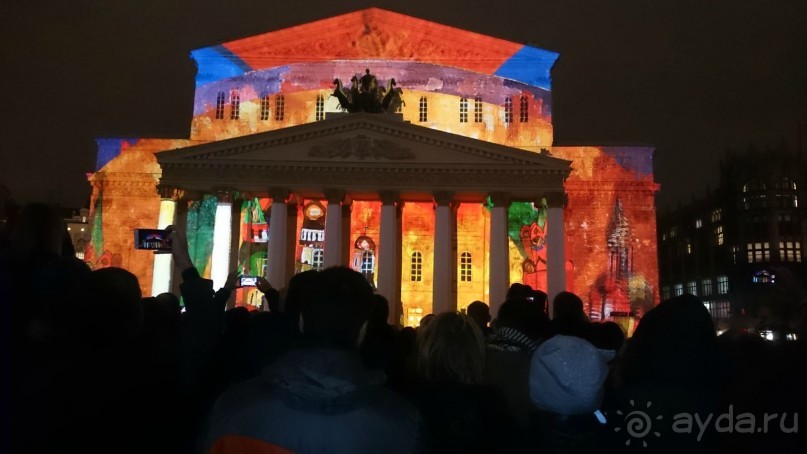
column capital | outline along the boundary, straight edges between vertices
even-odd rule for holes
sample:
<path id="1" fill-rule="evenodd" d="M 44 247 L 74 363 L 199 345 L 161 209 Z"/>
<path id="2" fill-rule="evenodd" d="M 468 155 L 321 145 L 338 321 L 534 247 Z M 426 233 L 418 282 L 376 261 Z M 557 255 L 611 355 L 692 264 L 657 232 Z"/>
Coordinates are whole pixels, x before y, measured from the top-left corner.
<path id="1" fill-rule="evenodd" d="M 377 191 L 383 206 L 384 205 L 394 205 L 400 203 L 400 194 L 398 191 L 386 190 Z"/>
<path id="2" fill-rule="evenodd" d="M 568 198 L 566 193 L 561 191 L 557 191 L 553 192 L 548 192 L 542 195 L 544 200 L 545 198 L 548 208 L 564 208 L 568 202 Z"/>
<path id="3" fill-rule="evenodd" d="M 509 193 L 499 192 L 493 192 L 489 194 L 490 199 L 494 206 L 503 206 L 506 208 L 510 206 L 511 200 Z"/>
<path id="4" fill-rule="evenodd" d="M 234 191 L 228 188 L 215 188 L 214 193 L 218 203 L 232 203 L 233 199 Z"/>
<path id="5" fill-rule="evenodd" d="M 290 190 L 283 188 L 270 188 L 268 191 L 269 197 L 272 199 L 272 203 L 287 203 L 290 196 Z"/>
<path id="6" fill-rule="evenodd" d="M 170 199 L 176 201 L 184 197 L 185 193 L 183 190 L 169 185 L 158 184 L 157 187 L 158 194 L 160 195 L 161 199 Z"/>
<path id="7" fill-rule="evenodd" d="M 433 193 L 433 198 L 435 205 L 440 206 L 451 206 L 453 203 L 454 192 L 446 191 L 438 191 Z"/>
<path id="8" fill-rule="evenodd" d="M 334 189 L 326 189 L 323 191 L 324 197 L 329 204 L 340 204 L 344 202 L 346 194 L 344 190 Z"/>

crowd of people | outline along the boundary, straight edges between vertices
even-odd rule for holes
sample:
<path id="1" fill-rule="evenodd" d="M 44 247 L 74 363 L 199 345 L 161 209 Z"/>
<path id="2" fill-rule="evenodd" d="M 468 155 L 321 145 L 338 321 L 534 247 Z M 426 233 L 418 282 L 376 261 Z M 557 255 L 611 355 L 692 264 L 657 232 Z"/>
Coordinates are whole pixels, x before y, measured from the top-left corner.
<path id="1" fill-rule="evenodd" d="M 193 267 L 182 231 L 171 229 L 173 262 L 183 274 L 180 293 L 143 297 L 137 277 L 122 268 L 91 269 L 74 255 L 62 218 L 48 205 L 26 205 L 7 234 L 0 236 L 0 320 L 2 331 L 2 452 L 377 453 L 529 452 L 542 453 L 645 452 L 804 452 L 792 416 L 807 407 L 807 357 L 803 340 L 775 345 L 754 334 L 731 330 L 718 337 L 708 311 L 696 297 L 687 294 L 665 301 L 645 314 L 630 339 L 615 322 L 589 322 L 580 297 L 565 291 L 548 302 L 546 293 L 515 283 L 495 315 L 483 301 L 472 302 L 465 313 L 428 314 L 417 328 L 389 325 L 389 303 L 358 273 L 342 266 L 297 274 L 280 291 L 260 279 L 268 311 L 226 307 L 239 279 L 232 273 L 220 290 Z M 761 421 L 764 413 L 779 415 L 765 430 L 748 433 L 733 419 L 749 412 Z M 680 415 L 698 415 L 698 422 L 731 411 L 730 432 L 720 425 L 686 428 Z"/>

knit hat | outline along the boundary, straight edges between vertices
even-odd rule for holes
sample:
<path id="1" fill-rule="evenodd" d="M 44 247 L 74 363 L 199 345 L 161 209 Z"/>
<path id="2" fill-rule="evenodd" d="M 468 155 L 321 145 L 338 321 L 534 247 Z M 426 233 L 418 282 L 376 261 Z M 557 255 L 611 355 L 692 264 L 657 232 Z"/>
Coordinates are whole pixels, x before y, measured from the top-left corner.
<path id="1" fill-rule="evenodd" d="M 603 385 L 608 373 L 607 362 L 614 358 L 615 352 L 608 350 L 600 350 L 581 338 L 570 336 L 556 335 L 540 345 L 532 356 L 530 371 L 530 396 L 533 403 L 540 409 L 561 415 L 575 415 L 595 412 L 601 404 L 603 396 Z"/>

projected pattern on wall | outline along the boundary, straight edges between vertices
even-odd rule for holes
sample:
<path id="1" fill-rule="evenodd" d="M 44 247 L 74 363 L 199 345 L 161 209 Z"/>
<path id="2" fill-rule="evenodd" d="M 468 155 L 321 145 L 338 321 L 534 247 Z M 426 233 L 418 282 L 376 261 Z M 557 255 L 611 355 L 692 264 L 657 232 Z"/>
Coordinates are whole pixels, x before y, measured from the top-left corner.
<path id="1" fill-rule="evenodd" d="M 183 139 L 99 139 L 97 171 L 89 176 L 93 189 L 93 236 L 85 257 L 93 267 L 124 266 L 137 275 L 146 294 L 152 278 L 152 254 L 132 249 L 132 228 L 156 226 L 161 201 L 156 188 L 161 172 L 154 153 L 314 122 L 340 109 L 333 92 L 336 77 L 346 81 L 370 68 L 383 86 L 393 77 L 403 91 L 401 111 L 405 122 L 535 152 L 547 149 L 554 156 L 573 161 L 573 172 L 565 185 L 569 200 L 565 211 L 567 288 L 581 295 L 594 319 L 613 311 L 645 311 L 657 298 L 657 277 L 652 149 L 638 147 L 553 147 L 550 71 L 559 54 L 373 8 L 193 51 L 192 56 L 198 67 L 190 137 Z M 430 204 L 408 204 L 403 213 L 402 264 L 402 296 L 405 318 L 410 311 L 414 319 L 431 311 L 430 266 L 434 217 Z M 546 250 L 559 246 L 545 242 L 545 212 L 539 203 L 514 203 L 509 210 L 511 282 L 521 282 L 546 289 Z M 457 308 L 488 296 L 485 266 L 489 252 L 485 239 L 489 228 L 487 209 L 481 205 L 460 204 L 457 208 L 457 276 L 470 270 L 468 281 L 457 279 Z M 240 201 L 239 232 L 237 263 L 243 273 L 260 274 L 267 255 L 262 229 L 269 225 L 269 198 Z M 193 262 L 206 276 L 210 273 L 213 221 L 216 200 L 214 193 L 189 205 L 187 224 Z M 380 203 L 354 200 L 349 231 L 351 248 L 361 235 L 378 242 Z M 371 249 L 350 250 L 351 265 L 373 280 L 378 264 L 368 259 Z M 316 247 L 296 241 L 295 271 L 314 266 Z M 408 274 L 416 251 L 423 261 L 421 281 L 413 281 Z M 303 234 L 305 200 L 298 203 L 296 238 Z M 239 292 L 239 304 L 256 304 L 256 296 L 248 291 Z M 464 251 L 467 267 L 458 262 Z"/>

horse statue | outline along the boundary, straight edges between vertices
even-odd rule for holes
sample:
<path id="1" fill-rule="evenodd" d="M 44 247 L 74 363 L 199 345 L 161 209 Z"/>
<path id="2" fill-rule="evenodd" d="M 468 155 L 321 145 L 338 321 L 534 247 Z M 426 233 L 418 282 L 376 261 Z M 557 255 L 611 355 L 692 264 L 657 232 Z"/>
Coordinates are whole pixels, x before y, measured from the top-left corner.
<path id="1" fill-rule="evenodd" d="M 375 76 L 367 69 L 363 76 L 354 75 L 351 79 L 351 86 L 349 90 L 345 88 L 339 78 L 335 78 L 333 82 L 335 88 L 332 96 L 336 97 L 342 110 L 351 113 L 359 112 L 376 113 L 382 113 L 395 112 L 403 103 L 401 96 L 403 91 L 396 87 L 396 81 L 392 77 L 388 82 L 387 87 L 380 86 Z"/>

